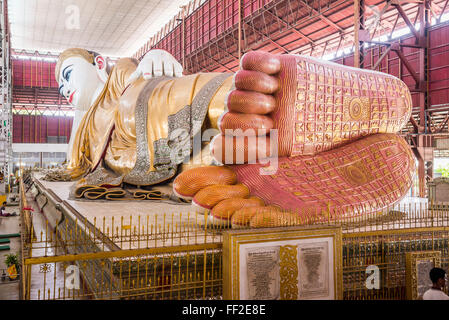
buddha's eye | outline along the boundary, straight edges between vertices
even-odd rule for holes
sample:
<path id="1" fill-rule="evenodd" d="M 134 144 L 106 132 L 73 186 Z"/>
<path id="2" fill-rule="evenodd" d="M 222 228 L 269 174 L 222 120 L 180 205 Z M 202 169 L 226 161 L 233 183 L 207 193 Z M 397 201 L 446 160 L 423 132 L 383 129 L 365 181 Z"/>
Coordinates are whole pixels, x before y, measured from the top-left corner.
<path id="1" fill-rule="evenodd" d="M 72 70 L 70 70 L 66 73 L 65 78 L 68 82 L 69 81 L 71 74 Z"/>
<path id="2" fill-rule="evenodd" d="M 71 65 L 67 66 L 63 69 L 62 74 L 63 80 L 64 78 L 67 82 L 69 80 L 71 73 L 72 69 L 69 69 L 69 68 L 74 65 Z"/>

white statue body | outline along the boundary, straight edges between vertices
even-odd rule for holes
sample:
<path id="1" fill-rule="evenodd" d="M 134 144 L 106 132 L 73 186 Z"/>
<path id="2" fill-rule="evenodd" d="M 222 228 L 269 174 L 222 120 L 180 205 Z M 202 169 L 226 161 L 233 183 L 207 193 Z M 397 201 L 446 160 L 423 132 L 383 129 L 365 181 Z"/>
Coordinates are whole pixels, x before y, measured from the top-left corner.
<path id="1" fill-rule="evenodd" d="M 100 95 L 108 78 L 108 61 L 103 55 L 97 55 L 92 65 L 84 59 L 76 56 L 65 59 L 60 68 L 60 72 L 58 77 L 59 93 L 67 99 L 68 103 L 74 107 L 75 111 L 71 134 L 68 149 L 67 158 L 70 159 L 75 134 L 81 121 L 86 113 Z M 142 76 L 145 80 L 163 75 L 167 76 L 178 77 L 182 76 L 183 69 L 180 63 L 170 54 L 164 50 L 156 49 L 148 52 L 143 58 L 135 71 L 128 80 L 128 85 Z"/>
<path id="2" fill-rule="evenodd" d="M 73 147 L 68 170 L 73 178 L 94 176 L 92 185 L 116 185 L 123 183 L 138 186 L 157 185 L 172 178 L 178 173 L 179 157 L 173 159 L 173 151 L 185 158 L 176 146 L 187 145 L 179 136 L 172 137 L 170 132 L 187 127 L 188 138 L 197 136 L 191 123 L 198 118 L 200 123 L 207 117 L 208 121 L 204 127 L 219 129 L 219 134 L 209 143 L 211 157 L 229 167 L 208 165 L 186 170 L 175 177 L 173 187 L 177 196 L 192 200 L 194 213 L 210 212 L 208 220 L 213 224 L 272 227 L 304 223 L 301 217 L 309 219 L 309 209 L 317 214 L 311 217 L 331 219 L 329 212 L 334 212 L 333 219 L 360 217 L 360 211 L 364 214 L 376 214 L 402 198 L 410 188 L 415 170 L 415 161 L 412 151 L 405 140 L 395 134 L 403 128 L 409 119 L 412 109 L 412 99 L 407 85 L 400 80 L 384 73 L 355 69 L 303 56 L 285 55 L 274 55 L 264 52 L 249 52 L 240 60 L 240 70 L 235 74 L 204 74 L 190 75 L 177 79 L 138 80 L 164 75 L 180 77 L 182 69 L 172 56 L 163 51 L 150 52 L 138 65 L 133 59 L 120 59 L 108 77 L 106 58 L 74 47 L 65 57 L 61 54 L 56 70 L 61 92 L 83 117 L 80 126 L 72 131 Z M 309 85 L 298 85 L 303 76 L 303 66 L 308 64 L 315 66 L 307 69 L 307 77 L 313 84 L 324 75 L 332 82 L 336 92 L 344 93 L 347 85 L 341 78 L 342 73 L 354 77 L 357 88 L 378 88 L 345 93 L 348 103 L 343 103 L 343 99 L 329 100 L 330 110 L 321 106 L 312 89 L 310 108 L 318 115 L 309 121 L 304 110 Z M 382 116 L 388 115 L 384 125 L 380 120 L 379 105 L 370 98 L 372 94 L 386 98 Z M 105 179 L 94 179 L 97 168 L 108 170 L 116 174 L 106 184 Z M 248 128 L 257 130 L 257 140 L 246 139 L 242 132 Z M 263 212 L 240 211 L 243 203 L 249 209 L 263 207 Z M 326 118 L 328 123 L 318 128 L 317 120 Z M 78 180 L 82 192 L 85 182 L 88 178 Z M 318 132 L 323 140 L 314 140 Z M 376 187 L 388 184 L 388 190 Z M 321 67 L 326 67 L 329 73 L 324 74 Z M 322 183 L 324 177 L 332 184 Z M 336 184 L 342 193 L 333 189 Z M 372 169 L 377 174 L 366 174 Z M 330 130 L 327 139 L 324 133 Z"/>

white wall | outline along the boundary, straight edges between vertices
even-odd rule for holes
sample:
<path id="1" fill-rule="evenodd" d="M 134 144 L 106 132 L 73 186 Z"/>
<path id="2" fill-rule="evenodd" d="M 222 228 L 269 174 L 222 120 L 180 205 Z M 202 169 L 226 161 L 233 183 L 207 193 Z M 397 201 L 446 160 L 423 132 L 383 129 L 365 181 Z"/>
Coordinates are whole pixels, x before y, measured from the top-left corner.
<path id="1" fill-rule="evenodd" d="M 28 167 L 40 167 L 47 168 L 59 165 L 63 163 L 67 158 L 68 144 L 50 144 L 28 143 L 12 143 L 13 158 L 13 162 L 15 167 L 21 167 L 19 166 Z"/>
<path id="2" fill-rule="evenodd" d="M 13 152 L 63 152 L 67 153 L 68 148 L 68 144 L 52 144 L 32 143 L 13 143 L 12 146 Z"/>

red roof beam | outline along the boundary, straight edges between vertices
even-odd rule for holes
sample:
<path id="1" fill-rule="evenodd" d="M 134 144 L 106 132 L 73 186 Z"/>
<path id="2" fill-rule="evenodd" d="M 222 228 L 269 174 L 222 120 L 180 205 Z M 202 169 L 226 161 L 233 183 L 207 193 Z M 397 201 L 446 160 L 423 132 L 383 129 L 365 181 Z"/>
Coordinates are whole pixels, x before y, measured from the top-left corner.
<path id="1" fill-rule="evenodd" d="M 300 3 L 306 7 L 318 16 L 321 20 L 325 22 L 329 25 L 335 29 L 340 32 L 343 32 L 343 29 L 335 23 L 321 13 L 304 1 L 303 0 L 299 0 L 299 4 Z"/>
<path id="2" fill-rule="evenodd" d="M 274 13 L 269 10 L 265 11 L 267 12 L 277 19 L 279 21 L 283 23 L 284 25 L 302 38 L 307 40 L 308 42 L 313 43 L 313 40 L 303 33 L 298 30 L 287 22 Z"/>

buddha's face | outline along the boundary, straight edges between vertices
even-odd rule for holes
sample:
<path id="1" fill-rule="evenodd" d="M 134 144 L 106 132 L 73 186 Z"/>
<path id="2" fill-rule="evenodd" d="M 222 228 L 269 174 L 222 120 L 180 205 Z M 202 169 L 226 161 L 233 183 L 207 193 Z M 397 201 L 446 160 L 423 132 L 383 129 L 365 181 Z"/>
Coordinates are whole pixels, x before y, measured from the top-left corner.
<path id="1" fill-rule="evenodd" d="M 74 56 L 66 59 L 63 62 L 60 69 L 61 70 L 58 78 L 59 92 L 62 96 L 66 98 L 69 104 L 73 105 L 76 109 L 87 110 L 97 97 L 103 87 L 104 87 L 107 77 L 105 61 L 102 56 L 97 56 L 95 60 L 95 64 L 90 63 L 81 57 Z"/>

